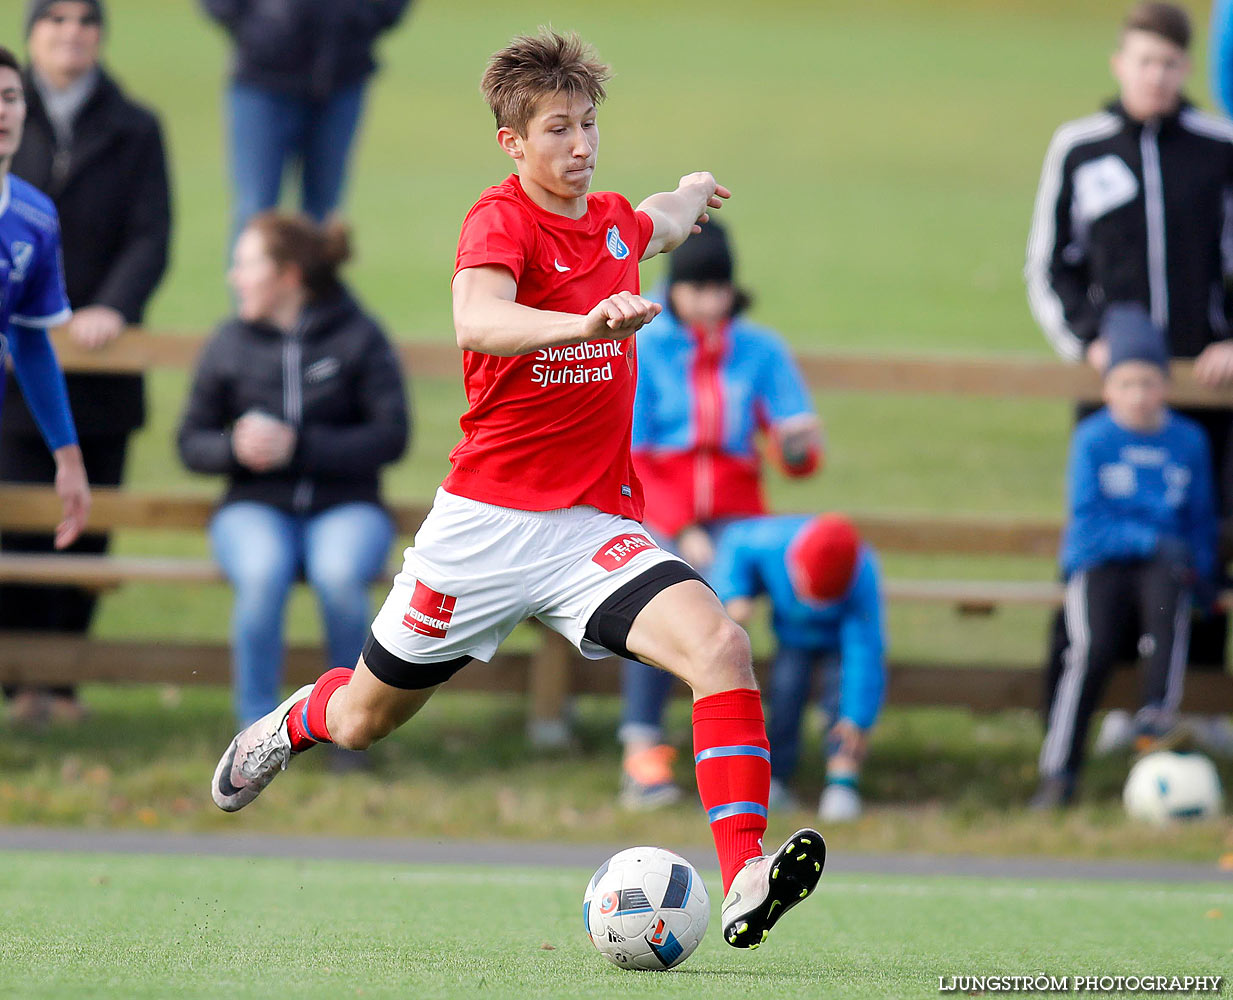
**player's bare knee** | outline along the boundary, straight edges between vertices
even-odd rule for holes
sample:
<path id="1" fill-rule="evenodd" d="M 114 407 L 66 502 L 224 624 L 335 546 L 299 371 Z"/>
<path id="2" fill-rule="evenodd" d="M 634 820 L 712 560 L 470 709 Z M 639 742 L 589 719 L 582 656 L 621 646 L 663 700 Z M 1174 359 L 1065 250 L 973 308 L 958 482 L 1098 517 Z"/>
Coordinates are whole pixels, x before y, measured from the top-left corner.
<path id="1" fill-rule="evenodd" d="M 697 681 L 694 688 L 705 687 L 708 692 L 755 686 L 750 641 L 745 630 L 725 617 L 717 626 L 709 631 L 707 638 L 698 648 Z"/>

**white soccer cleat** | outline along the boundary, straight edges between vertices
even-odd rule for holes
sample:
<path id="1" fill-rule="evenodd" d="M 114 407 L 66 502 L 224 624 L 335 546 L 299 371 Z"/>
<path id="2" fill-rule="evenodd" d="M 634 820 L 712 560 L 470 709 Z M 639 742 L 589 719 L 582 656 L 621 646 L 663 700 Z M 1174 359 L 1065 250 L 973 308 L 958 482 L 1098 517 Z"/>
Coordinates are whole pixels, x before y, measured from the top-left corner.
<path id="1" fill-rule="evenodd" d="M 812 893 L 821 876 L 826 854 L 825 844 L 820 832 L 807 828 L 797 832 L 772 856 L 764 856 L 749 860 L 736 875 L 722 905 L 721 920 L 725 942 L 737 948 L 757 948 L 765 941 L 772 927 L 784 913 Z"/>
<path id="2" fill-rule="evenodd" d="M 275 709 L 240 732 L 232 741 L 216 768 L 211 787 L 212 797 L 217 806 L 225 811 L 234 812 L 249 804 L 287 765 L 292 755 L 290 740 L 287 729 L 287 718 L 292 707 L 311 693 L 314 685 L 305 685 Z"/>
<path id="3" fill-rule="evenodd" d="M 862 802 L 857 790 L 847 785 L 839 784 L 829 784 L 825 788 L 820 799 L 818 810 L 818 818 L 825 823 L 839 823 L 852 822 L 860 817 L 862 810 Z"/>

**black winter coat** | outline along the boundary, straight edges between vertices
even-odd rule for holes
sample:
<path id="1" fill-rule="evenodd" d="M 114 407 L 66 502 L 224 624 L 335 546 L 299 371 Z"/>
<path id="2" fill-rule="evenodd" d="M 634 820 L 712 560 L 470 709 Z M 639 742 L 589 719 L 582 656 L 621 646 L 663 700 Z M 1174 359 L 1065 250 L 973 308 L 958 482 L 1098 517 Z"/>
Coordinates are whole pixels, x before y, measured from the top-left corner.
<path id="1" fill-rule="evenodd" d="M 412 0 L 200 0 L 207 14 L 223 25 L 234 42 L 232 72 L 234 81 L 297 97 L 322 100 L 341 89 L 365 80 L 376 67 L 371 51 L 378 35 L 398 23 Z"/>
<path id="2" fill-rule="evenodd" d="M 200 358 L 178 435 L 179 454 L 187 467 L 200 473 L 226 473 L 230 480 L 222 502 L 259 501 L 293 513 L 313 513 L 347 502 L 379 502 L 379 467 L 401 457 L 409 439 L 408 412 L 398 358 L 383 332 L 342 289 L 336 295 L 306 308 L 296 329 L 288 335 L 269 325 L 232 319 L 223 324 L 208 343 Z M 258 474 L 237 463 L 232 451 L 231 432 L 235 420 L 250 410 L 258 410 L 292 424 L 298 431 L 297 446 L 288 467 Z"/>
<path id="3" fill-rule="evenodd" d="M 168 262 L 171 219 L 169 184 L 162 131 L 155 114 L 129 99 L 104 72 L 75 120 L 71 145 L 58 150 L 54 132 L 31 76 L 25 76 L 27 115 L 23 140 L 13 160 L 12 172 L 52 197 L 60 216 L 67 293 L 73 309 L 103 304 L 119 311 L 131 325 L 141 323 L 147 302 L 163 276 Z M 80 436 L 129 432 L 144 423 L 144 395 L 141 375 L 75 375 L 67 377 L 71 407 Z M 2 417 L 6 432 L 37 434 L 37 428 L 13 382 L 9 383 Z"/>

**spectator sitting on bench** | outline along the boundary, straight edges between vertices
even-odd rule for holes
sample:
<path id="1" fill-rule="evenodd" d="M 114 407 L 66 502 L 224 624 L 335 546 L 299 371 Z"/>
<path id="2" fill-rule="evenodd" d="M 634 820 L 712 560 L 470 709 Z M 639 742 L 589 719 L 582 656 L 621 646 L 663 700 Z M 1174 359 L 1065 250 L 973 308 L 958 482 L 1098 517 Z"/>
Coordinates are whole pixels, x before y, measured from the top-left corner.
<path id="1" fill-rule="evenodd" d="M 1145 661 L 1141 705 L 1135 721 L 1141 751 L 1164 739 L 1175 726 L 1182 693 L 1192 606 L 1210 608 L 1214 593 L 1217 535 L 1214 487 L 1207 439 L 1198 424 L 1168 409 L 1165 403 L 1169 358 L 1163 334 L 1139 303 L 1109 304 L 1101 319 L 1100 338 L 1109 347 L 1104 379 L 1105 408 L 1081 421 L 1073 435 L 1068 473 L 1069 512 L 1060 552 L 1066 583 L 1064 608 L 1068 639 L 1062 675 L 1050 694 L 1047 728 L 1039 759 L 1041 783 L 1031 805 L 1042 810 L 1070 804 L 1083 759 L 1088 726 L 1126 637 L 1145 636 L 1139 648 Z"/>
<path id="2" fill-rule="evenodd" d="M 821 706 L 830 726 L 825 743 L 827 779 L 817 812 L 826 822 L 846 822 L 860 816 L 861 802 L 857 787 L 859 771 L 867 752 L 868 734 L 877 717 L 885 690 L 885 650 L 879 568 L 872 549 L 861 543 L 851 522 L 839 515 L 775 516 L 734 522 L 720 534 L 712 580 L 731 618 L 743 625 L 751 619 L 755 597 L 769 595 L 777 649 L 770 674 L 768 739 L 771 753 L 771 809 L 797 807 L 788 786 L 798 762 L 801 720 L 818 667 L 822 676 Z"/>
<path id="3" fill-rule="evenodd" d="M 242 726 L 255 721 L 278 705 L 283 656 L 283 619 L 286 596 L 301 571 L 320 598 L 330 665 L 354 666 L 372 621 L 368 586 L 384 567 L 395 529 L 379 498 L 379 468 L 401 456 L 408 440 L 408 416 L 398 358 L 381 330 L 338 281 L 337 270 L 349 255 L 347 230 L 337 222 L 323 227 L 307 219 L 265 212 L 252 220 L 238 238 L 229 278 L 237 303 L 237 316 L 223 324 L 204 349 L 179 431 L 179 453 L 189 469 L 228 475 L 228 488 L 208 530 L 214 554 L 235 590 L 232 640 L 236 710 Z"/>

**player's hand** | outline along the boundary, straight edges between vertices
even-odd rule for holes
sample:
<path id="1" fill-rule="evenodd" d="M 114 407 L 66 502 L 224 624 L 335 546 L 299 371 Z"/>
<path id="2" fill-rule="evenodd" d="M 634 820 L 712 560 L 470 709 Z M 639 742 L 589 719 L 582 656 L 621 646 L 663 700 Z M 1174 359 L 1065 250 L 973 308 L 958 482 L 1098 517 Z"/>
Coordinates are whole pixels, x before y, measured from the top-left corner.
<path id="1" fill-rule="evenodd" d="M 722 207 L 723 201 L 731 197 L 731 192 L 726 188 L 718 184 L 710 172 L 700 171 L 683 176 L 679 181 L 678 191 L 694 193 L 700 200 L 700 210 L 691 230 L 692 234 L 701 233 L 701 225 L 709 220 L 707 209 L 717 209 Z"/>
<path id="2" fill-rule="evenodd" d="M 1110 356 L 1108 343 L 1102 339 L 1096 339 L 1088 344 L 1085 353 L 1085 360 L 1099 375 L 1103 376 Z"/>
<path id="3" fill-rule="evenodd" d="M 290 461 L 297 443 L 297 433 L 292 426 L 263 413 L 249 412 L 240 417 L 235 423 L 232 433 L 232 450 L 238 462 L 255 472 L 262 473 L 285 466 Z"/>
<path id="4" fill-rule="evenodd" d="M 1233 381 L 1233 342 L 1221 341 L 1209 345 L 1199 354 L 1194 363 L 1193 373 L 1196 381 L 1205 386 L 1213 388 L 1230 385 Z"/>
<path id="5" fill-rule="evenodd" d="M 73 343 L 86 350 L 96 350 L 115 340 L 126 327 L 126 322 L 122 314 L 109 306 L 95 305 L 76 310 L 68 324 L 68 334 Z"/>
<path id="6" fill-rule="evenodd" d="M 584 340 L 602 338 L 623 339 L 633 334 L 662 311 L 661 305 L 634 293 L 622 291 L 599 302 L 584 318 Z"/>
<path id="7" fill-rule="evenodd" d="M 75 444 L 59 448 L 53 454 L 56 466 L 54 488 L 62 504 L 62 520 L 56 527 L 54 538 L 54 547 L 60 550 L 72 544 L 81 534 L 86 524 L 91 504 L 91 497 L 82 454 L 79 446 Z"/>

